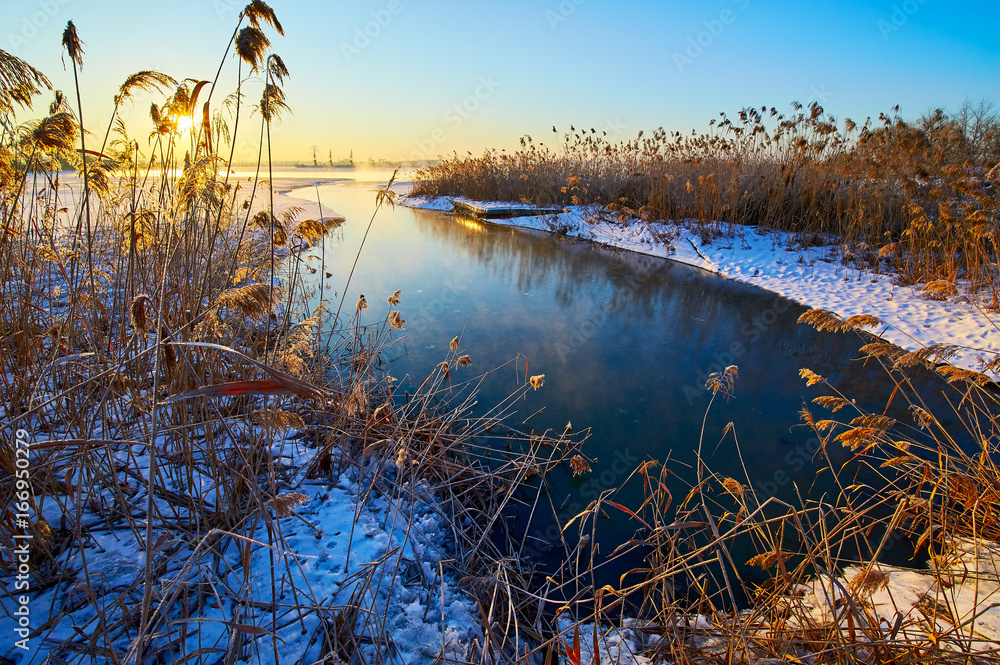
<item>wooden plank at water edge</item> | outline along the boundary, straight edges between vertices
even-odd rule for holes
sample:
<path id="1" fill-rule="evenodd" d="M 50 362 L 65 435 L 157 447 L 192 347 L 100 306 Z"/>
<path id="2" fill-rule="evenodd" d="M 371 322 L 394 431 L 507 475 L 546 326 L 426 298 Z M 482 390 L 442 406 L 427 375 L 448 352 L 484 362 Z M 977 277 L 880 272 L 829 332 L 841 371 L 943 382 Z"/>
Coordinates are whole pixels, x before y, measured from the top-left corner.
<path id="1" fill-rule="evenodd" d="M 563 212 L 563 207 L 540 207 L 521 205 L 495 204 L 482 204 L 455 200 L 452 205 L 455 212 L 467 214 L 483 219 L 510 218 L 524 216 L 534 216 L 546 214 L 557 214 Z"/>

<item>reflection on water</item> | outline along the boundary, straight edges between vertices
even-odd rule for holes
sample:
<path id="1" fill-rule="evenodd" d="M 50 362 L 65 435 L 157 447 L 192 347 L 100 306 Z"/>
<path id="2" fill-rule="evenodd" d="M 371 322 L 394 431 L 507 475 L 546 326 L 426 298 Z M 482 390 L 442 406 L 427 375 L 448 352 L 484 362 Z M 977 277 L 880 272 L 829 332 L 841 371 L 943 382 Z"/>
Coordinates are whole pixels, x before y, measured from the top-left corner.
<path id="1" fill-rule="evenodd" d="M 590 477 L 564 480 L 553 498 L 564 519 L 577 513 L 603 490 L 618 486 L 640 461 L 670 458 L 689 483 L 709 394 L 702 388 L 709 373 L 732 363 L 740 366 L 734 399 L 716 401 L 706 423 L 705 459 L 712 470 L 745 481 L 744 472 L 730 436 L 717 446 L 726 423 L 734 422 L 749 479 L 759 491 L 793 500 L 796 486 L 806 493 L 816 480 L 811 433 L 799 425 L 798 413 L 804 403 L 823 393 L 817 388 L 807 389 L 798 374 L 800 368 L 811 368 L 866 406 L 881 409 L 892 385 L 879 367 L 858 361 L 859 337 L 820 333 L 795 321 L 805 308 L 766 292 L 674 262 L 539 233 L 518 230 L 435 213 L 398 208 L 378 213 L 345 300 L 352 303 L 363 292 L 372 303 L 402 288 L 401 312 L 406 320 L 404 351 L 389 364 L 392 376 L 421 378 L 446 356 L 450 338 L 461 334 L 463 351 L 470 353 L 478 371 L 504 364 L 519 354 L 527 358 L 531 374 L 545 373 L 545 387 L 521 401 L 515 423 L 528 418 L 530 427 L 562 431 L 566 423 L 593 429 L 585 450 L 597 460 Z M 328 240 L 325 253 L 333 276 L 326 285 L 329 294 L 342 288 L 374 206 L 374 183 L 345 183 L 320 188 L 324 201 L 347 216 L 342 241 Z M 481 389 L 481 405 L 497 403 L 525 379 L 512 369 L 494 377 Z M 601 521 L 604 552 L 634 531 L 634 523 Z M 541 524 L 530 534 L 543 540 L 554 535 Z M 683 497 L 689 485 L 679 480 L 674 496 Z M 639 496 L 618 496 L 615 501 L 636 504 Z M 831 451 L 845 461 L 845 451 Z"/>

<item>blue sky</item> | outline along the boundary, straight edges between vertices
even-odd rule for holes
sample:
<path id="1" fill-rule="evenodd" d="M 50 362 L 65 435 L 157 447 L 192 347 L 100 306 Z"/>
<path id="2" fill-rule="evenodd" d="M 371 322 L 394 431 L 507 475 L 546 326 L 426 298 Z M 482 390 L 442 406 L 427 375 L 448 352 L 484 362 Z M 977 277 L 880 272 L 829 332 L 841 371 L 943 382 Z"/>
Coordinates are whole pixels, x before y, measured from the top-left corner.
<path id="1" fill-rule="evenodd" d="M 662 126 L 670 130 L 701 129 L 722 110 L 734 116 L 743 106 L 774 106 L 787 111 L 791 102 L 818 100 L 831 114 L 860 121 L 898 104 L 907 118 L 936 107 L 955 108 L 966 98 L 1000 100 L 1000 3 L 923 0 L 860 2 L 770 2 L 766 0 L 714 0 L 702 3 L 589 0 L 509 0 L 503 3 L 414 0 L 362 0 L 310 4 L 276 0 L 271 3 L 285 29 L 285 38 L 271 34 L 273 46 L 292 72 L 284 90 L 293 113 L 273 133 L 275 158 L 308 160 L 315 144 L 322 155 L 407 159 L 514 146 L 524 133 L 549 142 L 552 127 L 594 127 L 622 139 Z M 67 20 L 73 19 L 87 47 L 81 79 L 87 125 L 107 120 L 116 88 L 127 75 L 141 69 L 158 69 L 178 78 L 211 79 L 214 75 L 243 3 L 232 0 L 178 0 L 169 4 L 116 0 L 16 0 L 5 4 L 0 46 L 43 70 L 58 88 L 72 89 L 72 76 L 61 64 L 60 37 Z M 136 135 L 145 134 L 150 97 L 142 97 L 124 114 Z M 236 67 L 230 56 L 221 78 L 224 93 L 235 88 Z"/>

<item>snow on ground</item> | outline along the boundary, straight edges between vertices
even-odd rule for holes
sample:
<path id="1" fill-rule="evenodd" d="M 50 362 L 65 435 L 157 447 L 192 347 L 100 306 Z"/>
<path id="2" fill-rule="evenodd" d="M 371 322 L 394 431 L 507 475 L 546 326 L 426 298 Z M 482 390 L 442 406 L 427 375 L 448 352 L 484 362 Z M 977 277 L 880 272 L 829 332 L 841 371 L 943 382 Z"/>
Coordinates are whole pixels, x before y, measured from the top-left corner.
<path id="1" fill-rule="evenodd" d="M 822 626 L 836 624 L 844 636 L 866 623 L 871 635 L 894 636 L 916 642 L 927 642 L 931 633 L 940 636 L 939 646 L 948 650 L 977 652 L 996 649 L 1000 643 L 1000 546 L 994 543 L 963 540 L 955 543 L 953 553 L 926 571 L 905 570 L 882 565 L 873 566 L 872 571 L 859 579 L 864 572 L 857 566 L 848 567 L 835 584 L 828 578 L 819 578 L 802 587 L 801 604 L 811 620 Z M 857 608 L 853 621 L 848 620 L 844 599 L 846 589 L 863 605 Z"/>
<path id="2" fill-rule="evenodd" d="M 250 219 L 258 212 L 269 209 L 273 202 L 273 210 L 276 217 L 294 207 L 300 208 L 294 217 L 295 223 L 308 219 L 315 219 L 330 225 L 344 222 L 346 217 L 316 199 L 312 187 L 339 181 L 344 179 L 317 179 L 313 182 L 304 181 L 293 174 L 278 174 L 269 189 L 265 181 L 259 181 L 257 189 L 253 192 L 253 174 L 235 173 L 230 176 L 230 184 L 242 187 L 237 203 L 248 202 L 249 210 L 236 209 L 237 219 Z M 56 218 L 66 229 L 72 228 L 77 224 L 82 202 L 82 177 L 74 172 L 59 173 L 60 184 L 56 206 L 61 209 Z M 282 256 L 308 249 L 311 245 L 307 239 L 294 235 L 289 240 L 288 248 L 276 248 L 275 255 Z M 40 194 L 33 189 L 26 192 L 27 201 L 32 201 Z M 96 198 L 91 198 L 92 215 L 98 216 Z M 266 237 L 258 230 L 256 234 L 262 238 Z"/>
<path id="3" fill-rule="evenodd" d="M 324 655 L 322 633 L 343 614 L 369 660 L 379 660 L 368 638 L 390 643 L 380 657 L 401 663 L 464 662 L 471 642 L 482 639 L 477 605 L 458 586 L 453 573 L 439 563 L 451 558 L 448 550 L 450 529 L 428 487 L 404 485 L 397 496 L 368 492 L 370 470 L 345 471 L 332 481 L 308 479 L 293 488 L 308 499 L 289 516 L 265 510 L 252 534 L 250 564 L 245 567 L 238 547 L 249 542 L 226 535 L 202 535 L 188 543 L 173 539 L 157 548 L 157 557 L 170 557 L 169 573 L 156 581 L 154 604 L 174 608 L 167 618 L 167 635 L 153 644 L 175 654 L 212 654 L 211 661 L 223 655 L 235 629 L 245 634 L 249 644 L 244 650 L 254 663 L 320 662 Z M 38 663 L 60 654 L 65 659 L 75 651 L 57 648 L 65 640 L 81 648 L 100 620 L 112 625 L 124 618 L 118 599 L 124 596 L 134 607 L 142 596 L 145 555 L 140 539 L 144 534 L 145 483 L 130 483 L 136 490 L 127 502 L 140 529 L 109 528 L 99 511 L 85 509 L 82 529 L 89 544 L 82 553 L 74 548 L 57 556 L 64 570 L 76 571 L 70 583 L 18 591 L 30 597 L 31 628 L 47 627 L 26 642 L 30 649 L 19 649 L 11 639 L 1 653 L 21 664 Z M 275 441 L 272 452 L 276 465 L 300 470 L 316 452 L 295 442 L 293 432 Z M 75 513 L 50 500 L 41 502 L 39 513 L 56 526 Z M 214 502 L 217 481 L 196 471 L 192 473 L 202 501 Z M 125 444 L 115 456 L 122 467 L 130 460 L 144 477 L 149 467 L 148 455 L 130 456 Z M 111 631 L 118 638 L 95 646 L 125 653 L 136 631 Z M 0 634 L 17 635 L 18 617 L 0 614 Z M 159 496 L 155 501 L 159 513 L 169 516 L 177 509 Z M 182 597 L 192 609 L 190 617 L 177 616 L 176 609 Z M 9 592 L 14 592 L 16 579 L 13 575 L 0 579 Z M 186 492 L 168 483 L 167 491 Z M 360 608 L 355 616 L 346 611 L 353 606 Z M 108 504 L 118 503 L 108 491 Z"/>
<path id="4" fill-rule="evenodd" d="M 344 221 L 345 217 L 322 203 L 322 198 L 317 195 L 316 188 L 323 185 L 350 180 L 346 178 L 317 178 L 310 182 L 306 182 L 292 174 L 278 173 L 270 184 L 274 194 L 275 210 L 276 214 L 294 205 L 301 207 L 305 209 L 300 219 L 313 218 L 323 221 Z M 239 174 L 245 182 L 249 181 L 250 175 Z M 266 187 L 260 190 L 266 193 Z"/>
<path id="5" fill-rule="evenodd" d="M 822 576 L 798 587 L 797 594 L 782 600 L 789 612 L 779 633 L 786 630 L 805 635 L 812 631 L 839 631 L 840 637 L 825 640 L 827 644 L 851 645 L 857 656 L 864 658 L 866 643 L 894 641 L 959 653 L 995 654 L 1000 646 L 1000 544 L 962 540 L 954 542 L 950 554 L 935 561 L 928 570 L 910 570 L 877 564 L 867 573 L 858 566 L 850 566 L 835 580 Z M 701 614 L 678 616 L 669 630 L 673 638 L 664 641 L 664 628 L 626 619 L 620 628 L 602 624 L 595 639 L 601 660 L 593 659 L 595 640 L 594 623 L 577 624 L 565 613 L 558 618 L 559 639 L 569 653 L 578 645 L 581 663 L 624 663 L 642 665 L 657 661 L 655 656 L 675 653 L 663 648 L 680 638 L 691 654 L 718 658 L 735 657 L 737 662 L 816 662 L 817 655 L 809 652 L 809 641 L 783 643 L 782 647 L 791 650 L 782 661 L 761 658 L 775 638 L 774 627 L 756 610 L 739 611 L 741 628 L 738 632 L 731 623 L 720 624 Z M 750 638 L 744 642 L 741 632 Z"/>
<path id="6" fill-rule="evenodd" d="M 401 485 L 387 492 L 371 492 L 370 470 L 350 469 L 331 480 L 301 480 L 278 494 L 303 493 L 307 501 L 286 517 L 269 508 L 262 510 L 248 540 L 225 533 L 203 534 L 189 542 L 179 538 L 159 540 L 160 532 L 154 531 L 156 558 L 169 560 L 168 574 L 156 580 L 152 608 L 172 607 L 153 645 L 169 654 L 202 654 L 198 662 L 218 660 L 237 631 L 249 642 L 244 655 L 253 663 L 321 662 L 325 654 L 323 635 L 341 620 L 359 640 L 367 660 L 406 663 L 463 662 L 472 643 L 482 637 L 477 603 L 461 590 L 449 565 L 452 528 L 428 486 Z M 19 619 L 9 604 L 0 615 L 0 634 L 15 636 L 0 647 L 0 661 L 20 663 L 92 661 L 78 650 L 110 647 L 123 654 L 135 637 L 146 565 L 145 528 L 146 485 L 151 461 L 143 446 L 120 441 L 109 464 L 117 469 L 123 497 L 107 487 L 79 510 L 85 547 L 54 554 L 62 570 L 70 572 L 69 582 L 35 587 L 36 576 L 25 590 L 14 573 L 0 577 L 9 598 L 27 596 L 32 634 L 18 635 Z M 221 491 L 218 480 L 192 468 L 188 479 L 160 478 L 163 491 L 214 505 Z M 298 478 L 316 451 L 297 443 L 294 429 L 273 441 L 272 458 L 278 468 Z M 72 528 L 79 512 L 73 501 L 45 494 L 28 521 L 37 525 L 40 517 L 56 528 Z M 275 209 L 278 213 L 295 204 L 306 209 L 297 219 L 311 216 L 331 220 L 345 219 L 329 208 L 275 191 Z M 62 178 L 59 205 L 68 227 L 79 204 L 80 179 L 73 175 Z M 161 493 L 154 498 L 156 514 L 174 516 L 179 509 Z M 233 422 L 228 427 L 254 441 L 264 438 L 259 428 Z M 69 435 L 58 430 L 45 434 L 33 431 L 31 445 L 64 439 Z M 126 627 L 107 630 L 112 642 L 87 643 L 100 624 Z M 250 213 L 269 205 L 267 187 L 258 190 Z M 125 522 L 108 527 L 108 514 L 136 524 L 134 531 Z M 191 614 L 181 617 L 175 610 L 183 598 Z M 388 651 L 375 655 L 376 642 L 388 643 Z M 102 422 L 97 422 L 94 439 L 104 438 Z M 234 442 L 215 454 L 234 453 Z M 40 567 L 43 557 L 34 555 L 31 563 Z M 153 447 L 166 447 L 162 435 Z M 27 649 L 16 646 L 25 636 Z M 239 549 L 249 545 L 249 558 Z"/>
<path id="7" fill-rule="evenodd" d="M 885 327 L 876 331 L 886 340 L 910 351 L 932 344 L 949 344 L 964 347 L 949 363 L 979 371 L 984 357 L 987 361 L 1000 352 L 1000 313 L 983 312 L 962 295 L 945 302 L 925 299 L 920 292 L 921 285 L 899 286 L 891 275 L 872 273 L 843 265 L 833 247 L 801 248 L 791 233 L 738 227 L 735 237 L 720 237 L 704 244 L 692 224 L 621 224 L 613 217 L 579 206 L 567 208 L 563 214 L 487 220 L 493 223 L 540 230 L 564 232 L 568 236 L 678 261 L 777 293 L 806 306 L 831 310 L 844 318 L 859 314 L 872 314 L 884 321 Z M 420 209 L 451 211 L 454 199 L 448 196 L 431 199 L 416 197 L 402 200 L 404 205 Z M 503 206 L 502 203 L 478 203 L 487 206 Z"/>
<path id="8" fill-rule="evenodd" d="M 599 658 L 594 658 L 595 648 L 595 628 L 593 623 L 577 622 L 565 613 L 558 617 L 557 626 L 561 643 L 566 653 L 573 653 L 575 646 L 579 647 L 579 662 L 583 664 L 592 663 L 608 663 L 624 665 L 647 665 L 653 661 L 642 654 L 644 647 L 644 639 L 630 628 L 631 621 L 627 620 L 626 625 L 619 628 L 612 626 L 601 626 L 596 635 L 596 648 Z"/>

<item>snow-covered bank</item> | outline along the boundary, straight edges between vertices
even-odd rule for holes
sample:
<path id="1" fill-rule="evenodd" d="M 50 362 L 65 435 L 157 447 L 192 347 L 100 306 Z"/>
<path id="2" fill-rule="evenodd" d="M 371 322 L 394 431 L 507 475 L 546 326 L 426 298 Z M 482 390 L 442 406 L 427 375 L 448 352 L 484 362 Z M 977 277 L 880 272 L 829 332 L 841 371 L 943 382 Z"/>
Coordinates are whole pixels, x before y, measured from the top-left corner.
<path id="1" fill-rule="evenodd" d="M 890 644 L 906 645 L 923 653 L 995 655 L 1000 648 L 1000 546 L 990 542 L 955 541 L 950 554 L 936 561 L 926 570 L 911 570 L 876 564 L 865 570 L 859 566 L 850 566 L 834 579 L 821 575 L 795 589 L 795 594 L 779 600 L 781 621 L 770 621 L 767 614 L 749 608 L 715 621 L 702 614 L 681 615 L 667 628 L 626 619 L 622 628 L 603 627 L 594 641 L 592 624 L 581 624 L 578 629 L 568 617 L 559 618 L 560 637 L 568 644 L 579 643 L 583 663 L 589 662 L 596 642 L 601 652 L 601 661 L 641 665 L 661 661 L 653 654 L 671 655 L 678 642 L 684 644 L 689 656 L 699 655 L 718 658 L 737 654 L 737 662 L 822 662 L 816 649 L 827 645 L 826 656 L 835 648 L 865 663 L 878 648 Z M 783 652 L 783 659 L 774 658 L 776 653 Z M 732 623 L 738 617 L 739 629 Z"/>
<path id="2" fill-rule="evenodd" d="M 367 491 L 371 473 L 365 469 L 344 472 L 333 480 L 304 480 L 258 516 L 251 539 L 217 530 L 187 539 L 161 540 L 153 547 L 166 572 L 158 577 L 154 608 L 173 635 L 164 655 L 225 654 L 232 644 L 234 631 L 242 633 L 255 663 L 316 662 L 326 656 L 323 637 L 341 614 L 355 622 L 361 652 L 372 658 L 388 649 L 404 663 L 464 660 L 472 642 L 482 638 L 477 604 L 461 591 L 447 565 L 451 529 L 429 487 L 405 485 L 397 497 Z M 81 551 L 71 547 L 55 554 L 62 570 L 75 572 L 75 579 L 39 590 L 33 585 L 18 592 L 30 598 L 31 626 L 41 632 L 24 636 L 25 650 L 11 643 L 1 653 L 29 664 L 84 648 L 79 628 L 127 621 L 121 599 L 138 600 L 146 562 L 139 531 L 107 528 L 103 513 L 116 505 L 110 496 L 106 506 L 84 508 L 81 526 L 90 544 Z M 276 440 L 270 450 L 279 473 L 303 469 L 318 450 L 298 444 L 294 430 Z M 74 508 L 40 496 L 38 515 L 51 525 L 71 523 L 77 518 Z M 144 476 L 150 462 L 144 446 L 121 445 L 113 460 L 123 468 L 131 464 Z M 195 471 L 201 501 L 213 503 L 225 492 L 214 478 Z M 128 492 L 132 519 L 141 522 L 146 499 L 144 481 Z M 125 630 L 100 645 L 121 654 L 127 652 L 135 633 Z M 19 616 L 0 616 L 0 632 L 16 636 Z M 168 515 L 175 510 L 166 494 L 153 499 L 158 513 Z M 183 598 L 192 598 L 199 609 L 186 616 L 177 610 Z M 249 437 L 262 438 L 259 429 L 232 425 Z M 1 578 L 9 593 L 15 592 L 16 576 Z M 188 494 L 180 485 L 165 488 L 180 497 Z"/>
<path id="3" fill-rule="evenodd" d="M 260 183 L 254 192 L 253 178 L 245 175 L 232 175 L 230 184 L 243 188 L 237 195 L 237 219 L 251 219 L 256 213 L 270 209 L 272 204 L 275 216 L 289 215 L 297 222 L 309 219 L 316 219 L 328 227 L 344 222 L 346 217 L 315 198 L 310 200 L 311 187 L 337 182 L 345 179 L 319 179 L 311 183 L 289 177 L 275 179 L 269 188 L 266 183 Z M 58 197 L 53 202 L 60 211 L 56 218 L 65 230 L 75 227 L 82 202 L 82 177 L 74 172 L 65 172 L 60 174 Z M 276 255 L 284 256 L 310 249 L 310 241 L 294 235 L 286 248 L 276 248 Z M 32 189 L 27 196 L 33 205 L 37 193 Z M 100 203 L 92 199 L 92 207 Z M 244 204 L 248 208 L 238 208 Z"/>
<path id="4" fill-rule="evenodd" d="M 837 581 L 821 577 L 800 588 L 803 597 L 790 602 L 801 605 L 813 625 L 835 625 L 845 640 L 850 633 L 859 631 L 889 639 L 903 639 L 914 642 L 927 642 L 930 635 L 938 635 L 938 648 L 959 652 L 979 652 L 1000 648 L 1000 546 L 994 543 L 961 540 L 955 542 L 951 554 L 939 561 L 933 561 L 930 570 L 917 571 L 877 565 L 866 571 L 856 566 L 848 567 Z M 848 590 L 860 607 L 852 607 L 845 595 Z"/>
<path id="5" fill-rule="evenodd" d="M 957 366 L 979 371 L 996 354 L 1000 354 L 1000 326 L 1000 314 L 982 311 L 961 295 L 946 301 L 930 300 L 921 295 L 921 285 L 899 286 L 892 275 L 861 271 L 843 264 L 836 246 L 802 248 L 793 234 L 742 227 L 736 237 L 719 237 L 704 243 L 691 224 L 621 224 L 611 215 L 604 215 L 585 207 L 571 207 L 561 214 L 488 220 L 496 224 L 557 232 L 614 247 L 683 262 L 781 295 L 806 306 L 831 310 L 844 318 L 860 314 L 876 315 L 885 325 L 876 331 L 886 340 L 910 351 L 936 343 L 963 347 L 948 361 Z M 454 199 L 446 196 L 433 199 L 415 197 L 402 200 L 403 205 L 426 210 L 452 211 Z"/>

